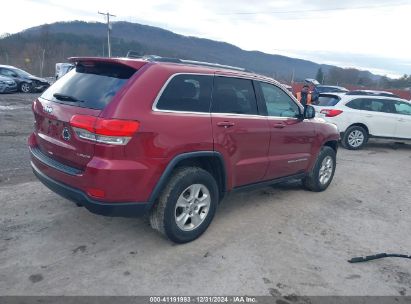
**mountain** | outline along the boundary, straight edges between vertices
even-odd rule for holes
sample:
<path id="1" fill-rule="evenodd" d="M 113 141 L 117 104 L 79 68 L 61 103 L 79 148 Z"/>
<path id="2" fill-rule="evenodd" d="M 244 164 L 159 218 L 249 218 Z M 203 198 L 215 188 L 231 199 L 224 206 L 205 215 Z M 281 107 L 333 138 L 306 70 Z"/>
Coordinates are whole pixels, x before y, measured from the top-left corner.
<path id="1" fill-rule="evenodd" d="M 170 57 L 212 62 L 243 67 L 249 70 L 277 78 L 284 81 L 290 81 L 294 73 L 294 80 L 301 80 L 305 78 L 314 78 L 319 68 L 326 74 L 334 70 L 344 70 L 333 66 L 314 63 L 310 61 L 265 53 L 257 51 L 246 51 L 228 43 L 199 38 L 180 35 L 160 28 L 129 22 L 114 22 L 112 29 L 112 50 L 113 56 L 125 56 L 126 52 L 131 49 L 141 54 L 153 54 Z M 60 22 L 34 27 L 17 34 L 6 36 L 0 40 L 0 59 L 3 63 L 7 59 L 38 74 L 43 48 L 47 54 L 45 58 L 45 74 L 53 74 L 55 63 L 63 61 L 70 56 L 101 56 L 105 54 L 106 32 L 106 24 L 93 22 L 72 21 L 74 22 Z M 366 71 L 356 71 L 355 82 L 373 81 L 380 77 Z M 6 59 L 4 53 L 8 54 Z"/>

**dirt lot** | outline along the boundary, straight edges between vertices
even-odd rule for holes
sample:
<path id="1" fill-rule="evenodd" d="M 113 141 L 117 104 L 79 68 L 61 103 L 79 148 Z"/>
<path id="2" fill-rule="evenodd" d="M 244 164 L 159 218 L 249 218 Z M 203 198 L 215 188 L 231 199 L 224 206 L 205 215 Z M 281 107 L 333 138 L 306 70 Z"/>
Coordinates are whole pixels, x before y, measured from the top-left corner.
<path id="1" fill-rule="evenodd" d="M 107 218 L 95 215 L 57 196 L 39 183 L 30 171 L 26 142 L 33 121 L 29 104 L 37 95 L 0 95 L 0 295 L 236 295 L 240 294 L 257 295 L 411 295 L 411 260 L 390 258 L 361 264 L 348 264 L 347 259 L 354 256 L 386 252 L 411 254 L 411 199 L 411 146 L 371 143 L 366 149 L 356 152 L 339 149 L 338 166 L 334 181 L 328 190 L 322 193 L 312 193 L 302 190 L 298 182 L 233 195 L 225 199 L 208 231 L 197 241 L 184 245 L 174 245 L 152 230 L 145 219 Z"/>

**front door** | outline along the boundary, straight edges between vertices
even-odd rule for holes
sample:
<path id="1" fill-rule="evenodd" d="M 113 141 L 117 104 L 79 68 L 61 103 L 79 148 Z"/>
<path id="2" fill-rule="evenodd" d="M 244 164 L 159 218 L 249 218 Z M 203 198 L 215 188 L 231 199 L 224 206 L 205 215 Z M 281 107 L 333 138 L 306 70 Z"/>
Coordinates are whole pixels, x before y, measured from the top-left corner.
<path id="1" fill-rule="evenodd" d="M 311 159 L 312 147 L 315 137 L 315 126 L 313 122 L 309 120 L 301 120 L 299 117 L 301 110 L 294 100 L 284 91 L 279 87 L 270 83 L 259 82 L 261 97 L 264 101 L 267 109 L 268 120 L 271 136 L 268 156 L 269 158 L 269 164 L 267 172 L 264 179 L 269 180 L 292 175 L 304 172 L 307 168 Z"/>

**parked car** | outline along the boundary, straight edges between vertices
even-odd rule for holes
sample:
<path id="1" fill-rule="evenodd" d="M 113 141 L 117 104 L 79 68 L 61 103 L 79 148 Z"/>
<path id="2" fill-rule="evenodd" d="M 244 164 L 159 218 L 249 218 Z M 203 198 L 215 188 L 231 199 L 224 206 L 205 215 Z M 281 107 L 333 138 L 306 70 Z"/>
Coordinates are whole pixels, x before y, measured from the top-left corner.
<path id="1" fill-rule="evenodd" d="M 179 60 L 180 63 L 137 59 L 111 58 L 71 58 L 76 64 L 75 69 L 55 83 L 33 103 L 35 122 L 34 130 L 28 141 L 31 154 L 31 166 L 37 177 L 52 190 L 97 214 L 128 217 L 149 214 L 151 226 L 178 243 L 188 242 L 198 237 L 206 230 L 213 218 L 219 203 L 227 193 L 257 187 L 291 179 L 302 179 L 306 188 L 313 191 L 324 191 L 332 181 L 336 166 L 336 157 L 339 135 L 336 126 L 314 118 L 315 110 L 309 106 L 306 112 L 290 93 L 273 79 L 218 65 Z"/>
<path id="2" fill-rule="evenodd" d="M 0 93 L 9 93 L 16 92 L 17 90 L 17 86 L 16 82 L 12 79 L 7 77 L 1 76 L 0 77 Z"/>
<path id="3" fill-rule="evenodd" d="M 12 66 L 4 65 L 0 65 L 0 75 L 11 78 L 17 83 L 18 90 L 22 92 L 27 93 L 34 91 L 43 91 L 51 85 L 47 80 L 32 75 L 25 71 Z"/>
<path id="4" fill-rule="evenodd" d="M 56 63 L 55 68 L 55 79 L 57 80 L 66 74 L 71 70 L 74 68 L 74 64 L 70 63 Z"/>
<path id="5" fill-rule="evenodd" d="M 318 105 L 314 105 L 317 113 L 327 121 L 335 124 L 341 133 L 342 143 L 345 148 L 353 150 L 357 150 L 363 148 L 366 144 L 369 138 L 380 138 L 386 140 L 393 140 L 397 142 L 407 142 L 411 141 L 411 102 L 395 97 L 364 95 L 362 94 L 358 95 L 338 93 L 328 93 L 326 94 L 320 94 Z"/>
<path id="6" fill-rule="evenodd" d="M 350 91 L 345 88 L 340 86 L 319 85 L 315 86 L 312 95 L 313 101 L 316 101 L 321 93 L 323 93 L 330 92 L 328 93 L 335 92 L 339 92 L 343 93 L 348 92 Z"/>

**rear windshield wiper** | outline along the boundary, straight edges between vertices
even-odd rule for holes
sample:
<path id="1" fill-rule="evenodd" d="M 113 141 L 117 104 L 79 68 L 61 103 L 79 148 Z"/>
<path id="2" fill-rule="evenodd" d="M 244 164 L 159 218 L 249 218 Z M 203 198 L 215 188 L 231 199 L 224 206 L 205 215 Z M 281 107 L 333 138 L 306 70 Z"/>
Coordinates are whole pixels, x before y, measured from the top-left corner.
<path id="1" fill-rule="evenodd" d="M 54 93 L 53 96 L 57 99 L 62 101 L 73 102 L 85 102 L 82 100 L 80 100 L 72 96 L 58 93 Z"/>

